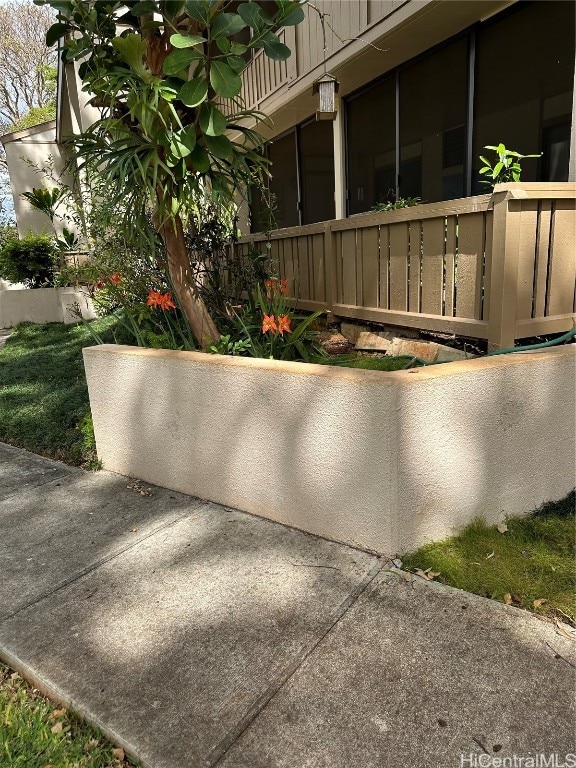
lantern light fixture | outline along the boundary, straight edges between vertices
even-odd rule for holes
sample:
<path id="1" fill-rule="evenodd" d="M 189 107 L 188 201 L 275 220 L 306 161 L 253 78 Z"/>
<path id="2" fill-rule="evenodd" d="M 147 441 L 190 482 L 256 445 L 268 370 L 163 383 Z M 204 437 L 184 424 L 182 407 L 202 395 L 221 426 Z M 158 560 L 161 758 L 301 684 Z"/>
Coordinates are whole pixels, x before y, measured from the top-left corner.
<path id="1" fill-rule="evenodd" d="M 322 76 L 315 81 L 313 85 L 313 92 L 318 94 L 318 108 L 316 112 L 316 121 L 327 120 L 335 120 L 337 112 L 336 105 L 336 96 L 339 86 L 338 80 L 331 74 L 325 72 Z"/>

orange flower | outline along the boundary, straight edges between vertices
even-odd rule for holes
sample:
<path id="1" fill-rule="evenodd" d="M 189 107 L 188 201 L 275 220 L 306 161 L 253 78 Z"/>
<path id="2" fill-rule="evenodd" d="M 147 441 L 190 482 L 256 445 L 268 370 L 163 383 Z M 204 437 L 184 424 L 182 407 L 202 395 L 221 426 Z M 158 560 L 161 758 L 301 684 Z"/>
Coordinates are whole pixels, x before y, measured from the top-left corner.
<path id="1" fill-rule="evenodd" d="M 278 289 L 277 282 L 274 278 L 265 280 L 266 295 L 268 299 L 272 298 L 276 293 Z"/>
<path id="2" fill-rule="evenodd" d="M 176 309 L 176 306 L 172 300 L 170 293 L 160 294 L 159 306 L 164 310 L 167 310 L 172 308 Z"/>
<path id="3" fill-rule="evenodd" d="M 164 310 L 166 310 L 177 307 L 173 302 L 170 294 L 168 293 L 163 294 L 152 290 L 149 293 L 147 300 L 147 306 L 154 307 L 159 307 Z"/>
<path id="4" fill-rule="evenodd" d="M 289 315 L 282 316 L 278 316 L 278 331 L 282 336 L 284 331 L 289 332 L 291 331 L 290 324 L 291 319 Z"/>
<path id="5" fill-rule="evenodd" d="M 269 316 L 265 314 L 263 315 L 262 332 L 263 334 L 269 331 L 276 332 L 278 329 L 275 320 L 274 315 Z"/>
<path id="6" fill-rule="evenodd" d="M 288 279 L 284 279 L 280 281 L 280 292 L 284 295 L 288 295 Z"/>
<path id="7" fill-rule="evenodd" d="M 122 279 L 119 273 L 115 272 L 109 278 L 111 283 L 115 285 L 119 285 L 122 281 Z"/>
<path id="8" fill-rule="evenodd" d="M 99 279 L 100 280 L 97 280 L 94 286 L 95 290 L 99 290 L 103 288 L 105 284 L 103 280 Z"/>
<path id="9" fill-rule="evenodd" d="M 152 290 L 150 290 L 147 300 L 147 306 L 151 307 L 155 307 L 159 305 L 159 302 L 161 295 L 160 293 Z"/>

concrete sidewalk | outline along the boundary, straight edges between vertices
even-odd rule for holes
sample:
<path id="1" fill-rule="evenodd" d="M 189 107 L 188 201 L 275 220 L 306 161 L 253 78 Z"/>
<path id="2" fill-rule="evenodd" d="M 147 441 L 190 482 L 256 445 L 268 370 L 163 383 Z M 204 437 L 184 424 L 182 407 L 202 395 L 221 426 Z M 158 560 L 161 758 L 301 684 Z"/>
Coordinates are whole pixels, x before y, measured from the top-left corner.
<path id="1" fill-rule="evenodd" d="M 499 765 L 479 759 L 529 756 L 574 753 L 574 669 L 576 644 L 528 613 L 420 579 L 406 580 L 403 574 L 375 556 L 161 488 L 150 488 L 105 471 L 93 475 L 0 444 L 0 657 L 47 692 L 93 721 L 150 768 L 387 768 L 440 768 Z"/>

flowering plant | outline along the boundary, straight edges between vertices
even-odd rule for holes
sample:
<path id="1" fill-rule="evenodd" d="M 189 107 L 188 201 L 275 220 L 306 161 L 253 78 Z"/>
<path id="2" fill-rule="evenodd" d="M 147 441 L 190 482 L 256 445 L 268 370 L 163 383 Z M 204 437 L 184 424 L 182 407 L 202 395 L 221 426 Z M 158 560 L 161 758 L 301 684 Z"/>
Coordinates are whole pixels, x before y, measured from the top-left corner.
<path id="1" fill-rule="evenodd" d="M 246 342 L 241 352 L 247 356 L 288 360 L 302 360 L 308 362 L 313 358 L 323 356 L 323 351 L 316 341 L 318 334 L 311 329 L 312 324 L 324 313 L 320 311 L 305 316 L 293 314 L 288 305 L 288 288 L 287 281 L 273 278 L 264 281 L 264 290 L 259 284 L 256 289 L 256 295 L 241 309 L 233 313 L 231 320 L 237 331 L 239 340 Z"/>

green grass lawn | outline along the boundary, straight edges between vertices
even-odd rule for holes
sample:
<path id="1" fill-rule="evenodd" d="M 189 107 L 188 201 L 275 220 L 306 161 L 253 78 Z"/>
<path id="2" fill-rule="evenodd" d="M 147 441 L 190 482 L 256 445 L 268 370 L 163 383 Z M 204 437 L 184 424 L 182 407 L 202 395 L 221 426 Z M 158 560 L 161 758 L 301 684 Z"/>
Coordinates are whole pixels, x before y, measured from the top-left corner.
<path id="1" fill-rule="evenodd" d="M 501 533 L 496 526 L 488 526 L 480 520 L 472 522 L 459 535 L 444 541 L 427 545 L 413 553 L 402 557 L 404 568 L 411 570 L 431 570 L 438 573 L 437 580 L 473 593 L 498 600 L 576 625 L 575 563 L 576 547 L 575 535 L 576 497 L 573 492 L 562 501 L 547 504 L 528 517 L 507 520 L 507 531 Z"/>
<path id="2" fill-rule="evenodd" d="M 49 701 L 18 675 L 0 663 L 0 767 L 5 768 L 112 768 L 128 768 L 129 764 L 120 748 L 116 748 L 96 729 L 86 724 L 73 714 Z"/>
<path id="3" fill-rule="evenodd" d="M 0 440 L 73 465 L 92 467 L 96 459 L 95 455 L 87 388 L 81 350 L 94 343 L 85 324 L 66 326 L 59 324 L 36 325 L 24 323 L 17 326 L 0 351 Z M 109 342 L 114 342 L 115 319 L 104 318 L 93 322 L 94 329 Z"/>

